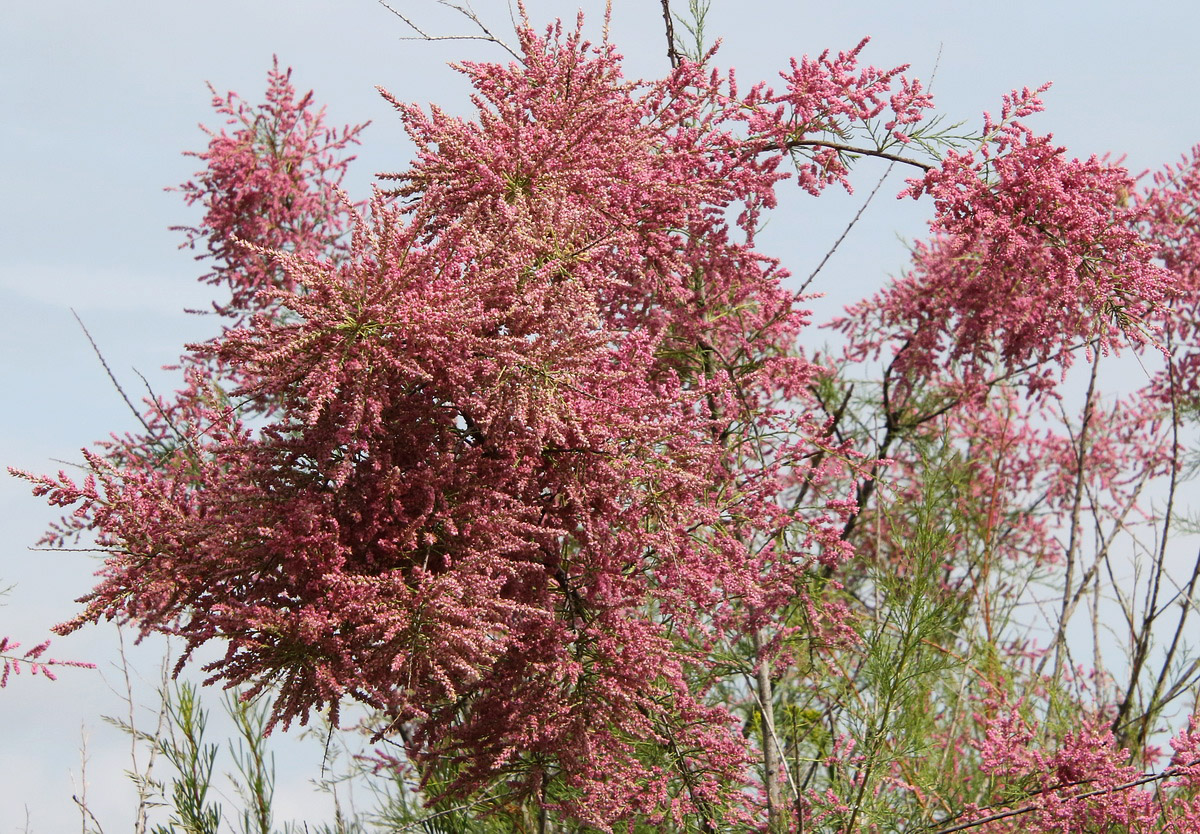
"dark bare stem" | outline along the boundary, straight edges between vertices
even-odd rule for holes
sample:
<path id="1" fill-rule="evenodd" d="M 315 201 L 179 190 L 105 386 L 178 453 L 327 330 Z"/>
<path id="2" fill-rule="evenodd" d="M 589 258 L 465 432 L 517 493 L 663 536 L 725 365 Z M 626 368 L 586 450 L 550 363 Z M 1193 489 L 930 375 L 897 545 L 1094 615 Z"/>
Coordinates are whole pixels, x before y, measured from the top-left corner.
<path id="1" fill-rule="evenodd" d="M 76 311 L 71 307 L 72 313 L 89 342 L 107 375 L 124 402 L 146 430 L 148 434 L 153 435 L 152 431 L 145 421 L 140 411 L 134 406 L 114 374 L 92 336 Z"/>
<path id="2" fill-rule="evenodd" d="M 1149 651 L 1151 625 L 1166 606 L 1160 608 L 1158 604 L 1161 581 L 1165 571 L 1166 550 L 1178 481 L 1179 427 L 1178 396 L 1173 365 L 1167 364 L 1171 391 L 1172 443 L 1172 465 L 1161 539 L 1154 566 L 1155 573 L 1147 599 L 1145 612 L 1135 658 L 1139 672 Z M 1190 610 L 1190 600 L 1200 574 L 1200 557 L 1198 557 L 1189 582 L 1177 625 L 1171 644 L 1163 661 L 1153 689 L 1138 720 L 1135 735 L 1127 731 L 1132 728 L 1121 726 L 1128 723 L 1136 679 L 1132 676 L 1112 727 L 1122 729 L 1122 741 L 1136 740 L 1139 746 L 1144 744 L 1150 733 L 1150 723 L 1161 705 L 1158 701 L 1178 647 L 1182 631 Z"/>
<path id="3" fill-rule="evenodd" d="M 661 0 L 667 44 L 667 56 L 673 69 L 680 65 L 681 58 L 676 46 L 672 15 L 669 4 L 669 0 Z"/>
<path id="4" fill-rule="evenodd" d="M 548 812 L 546 802 L 546 782 L 543 777 L 540 793 L 538 813 L 538 834 L 549 834 L 549 826 Z"/>
<path id="5" fill-rule="evenodd" d="M 1174 687 L 1164 697 L 1160 698 L 1170 669 L 1180 645 L 1186 623 L 1192 608 L 1191 601 L 1200 577 L 1200 554 L 1198 554 L 1187 586 L 1179 596 L 1180 613 L 1171 643 L 1160 667 L 1160 672 L 1148 702 L 1149 707 L 1142 717 L 1138 739 L 1145 739 L 1150 733 L 1149 723 L 1155 711 L 1156 706 L 1164 706 L 1167 701 L 1167 696 L 1175 698 Z"/>
<path id="6" fill-rule="evenodd" d="M 875 148 L 860 147 L 837 142 L 815 139 L 800 139 L 788 141 L 782 146 L 776 143 L 770 143 L 762 148 L 762 152 L 767 152 L 783 150 L 791 150 L 802 147 L 810 147 L 827 148 L 843 153 L 879 158 L 912 166 L 927 172 L 935 169 L 935 165 Z"/>
<path id="7" fill-rule="evenodd" d="M 417 34 L 417 38 L 405 38 L 406 40 L 441 41 L 480 40 L 496 44 L 506 51 L 518 61 L 522 61 L 522 56 L 502 40 L 492 33 L 480 19 L 476 13 L 468 7 L 449 2 L 445 0 L 438 0 L 441 4 L 460 13 L 480 29 L 483 34 L 479 35 L 447 35 L 443 36 L 431 35 L 420 28 L 407 17 L 383 0 L 376 1 L 400 20 Z"/>
<path id="8" fill-rule="evenodd" d="M 435 812 L 395 830 L 399 834 L 403 832 L 415 831 L 419 829 L 429 830 L 429 823 L 439 818 L 476 808 L 498 800 L 507 798 L 513 794 L 505 794 L 497 796 L 491 796 Z"/>
<path id="9" fill-rule="evenodd" d="M 1096 383 L 1098 376 L 1099 356 L 1098 352 L 1092 364 L 1084 405 L 1084 410 L 1078 443 L 1076 461 L 1077 468 L 1070 520 L 1070 528 L 1065 558 L 1065 576 L 1057 630 L 1054 643 L 1054 657 L 1055 671 L 1060 668 L 1060 660 L 1065 638 L 1066 622 L 1071 612 L 1071 603 L 1077 552 L 1079 547 L 1080 516 L 1085 485 L 1085 467 L 1090 428 L 1095 400 Z M 1037 669 L 1037 675 L 1041 674 L 1049 655 L 1044 655 Z"/>

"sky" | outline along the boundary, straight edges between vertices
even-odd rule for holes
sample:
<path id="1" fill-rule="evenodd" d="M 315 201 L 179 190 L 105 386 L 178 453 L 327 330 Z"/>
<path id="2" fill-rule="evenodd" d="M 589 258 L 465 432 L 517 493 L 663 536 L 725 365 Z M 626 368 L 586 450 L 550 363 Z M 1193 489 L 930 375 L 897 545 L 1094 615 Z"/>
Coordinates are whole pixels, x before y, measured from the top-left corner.
<path id="1" fill-rule="evenodd" d="M 196 221 L 196 213 L 165 188 L 188 179 L 197 163 L 180 152 L 204 147 L 199 122 L 214 124 L 206 82 L 257 101 L 273 56 L 294 68 L 297 87 L 315 90 L 333 124 L 372 121 L 346 187 L 356 196 L 367 195 L 375 172 L 403 169 L 413 150 L 377 85 L 403 100 L 438 103 L 451 112 L 468 113 L 466 84 L 445 64 L 453 59 L 508 60 L 496 46 L 478 41 L 417 42 L 399 19 L 373 0 L 209 0 L 203 2 L 61 0 L 55 3 L 6 3 L 0 32 L 0 194 L 0 385 L 8 405 L 0 411 L 0 463 L 37 472 L 54 472 L 90 443 L 133 423 L 71 312 L 81 317 L 124 387 L 135 400 L 145 392 L 135 368 L 157 389 L 171 390 L 175 377 L 159 368 L 177 358 L 184 343 L 214 335 L 216 320 L 180 311 L 207 306 L 211 294 L 193 279 L 203 271 L 168 227 Z M 1167 0 L 1010 0 L 1002 4 L 924 0 L 843 4 L 802 0 L 713 0 L 707 32 L 723 41 L 716 63 L 737 68 L 741 85 L 775 77 L 792 56 L 852 48 L 864 35 L 873 38 L 863 58 L 883 68 L 909 62 L 913 76 L 931 80 L 938 110 L 972 128 L 1011 89 L 1054 81 L 1045 112 L 1030 122 L 1078 155 L 1121 154 L 1135 173 L 1176 160 L 1200 140 L 1195 86 L 1200 79 L 1200 5 Z M 0 831 L 59 832 L 79 826 L 80 746 L 86 736 L 88 803 L 107 832 L 129 829 L 134 795 L 123 772 L 130 766 L 128 741 L 100 717 L 125 713 L 116 630 L 102 625 L 54 641 L 52 655 L 95 662 L 100 671 L 64 670 L 57 682 L 19 677 L 0 693 Z M 73 600 L 90 589 L 97 564 L 85 554 L 30 551 L 55 514 L 18 480 L 0 478 L 0 587 L 13 586 L 0 605 L 0 633 L 32 646 L 78 610 Z M 817 321 L 831 317 L 841 305 L 867 295 L 905 266 L 905 240 L 920 236 L 929 206 L 895 199 L 904 175 L 895 171 L 812 288 L 829 294 L 813 302 Z M 780 186 L 781 206 L 758 242 L 802 278 L 818 263 L 886 169 L 867 160 L 855 176 L 855 195 L 828 194 L 819 205 L 791 185 Z M 631 77 L 653 77 L 667 68 L 658 0 L 614 0 L 612 33 Z M 330 819 L 330 803 L 307 786 L 320 761 L 319 745 L 283 740 L 278 806 L 283 818 Z M 395 0 L 393 5 L 432 34 L 470 32 L 466 22 L 430 0 Z M 162 645 L 128 646 L 137 702 L 151 703 Z M 500 0 L 477 0 L 475 8 L 498 35 L 512 41 L 508 5 Z M 573 3 L 528 0 L 531 19 L 575 18 Z M 603 3 L 586 0 L 587 27 L 598 38 Z"/>

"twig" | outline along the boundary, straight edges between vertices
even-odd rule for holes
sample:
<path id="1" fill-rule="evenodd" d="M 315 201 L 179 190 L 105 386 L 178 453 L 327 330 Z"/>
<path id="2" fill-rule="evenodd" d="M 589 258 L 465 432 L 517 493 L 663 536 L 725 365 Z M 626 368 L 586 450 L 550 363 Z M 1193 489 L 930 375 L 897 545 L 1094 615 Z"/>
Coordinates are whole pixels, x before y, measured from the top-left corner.
<path id="1" fill-rule="evenodd" d="M 148 434 L 153 435 L 152 431 L 139 411 L 132 403 L 105 359 L 97 344 L 80 317 L 74 309 L 70 308 L 73 315 L 89 342 L 107 375 L 121 397 L 130 410 L 146 430 Z"/>
<path id="2" fill-rule="evenodd" d="M 477 26 L 485 34 L 479 35 L 430 35 L 419 27 L 403 14 L 383 0 L 377 0 L 379 4 L 396 16 L 417 34 L 417 38 L 402 38 L 402 40 L 444 41 L 479 40 L 493 43 L 501 47 L 518 61 L 522 60 L 522 56 L 499 38 L 493 34 L 479 18 L 477 14 L 467 6 L 452 3 L 447 0 L 439 0 L 440 4 L 457 11 Z"/>
<path id="3" fill-rule="evenodd" d="M 801 147 L 817 147 L 828 148 L 839 152 L 879 158 L 901 163 L 915 167 L 927 172 L 932 170 L 937 166 L 907 157 L 881 150 L 816 139 L 798 139 L 786 142 L 782 146 L 777 143 L 769 143 L 761 149 L 766 152 L 784 150 L 790 150 Z"/>
<path id="4" fill-rule="evenodd" d="M 435 819 L 487 804 L 498 799 L 504 799 L 514 795 L 510 793 L 504 795 L 488 797 L 435 812 L 416 821 L 408 824 L 401 828 L 396 829 L 397 834 L 401 832 L 413 831 L 420 828 L 428 830 L 427 824 Z"/>
<path id="5" fill-rule="evenodd" d="M 72 799 L 79 808 L 81 813 L 81 828 L 82 834 L 103 834 L 103 828 L 89 807 L 87 801 L 87 766 L 89 759 L 87 745 L 87 733 L 85 728 L 81 727 L 81 746 L 80 750 L 81 764 L 80 778 L 81 784 L 79 794 L 72 794 Z M 94 832 L 89 831 L 88 823 L 89 818 L 95 826 Z"/>
<path id="6" fill-rule="evenodd" d="M 670 9 L 669 0 L 661 0 L 667 44 L 667 56 L 673 69 L 680 65 L 681 58 L 676 46 L 672 15 Z"/>
<path id="7" fill-rule="evenodd" d="M 1076 461 L 1077 469 L 1070 512 L 1068 542 L 1065 554 L 1065 575 L 1057 628 L 1054 640 L 1054 668 L 1059 670 L 1062 650 L 1064 645 L 1067 623 L 1074 610 L 1072 596 L 1079 543 L 1080 514 L 1085 490 L 1089 435 L 1094 411 L 1100 354 L 1096 353 L 1091 366 L 1088 386 L 1085 396 L 1084 407 L 1078 439 Z M 1050 656 L 1049 652 L 1041 658 L 1035 674 L 1040 676 Z M 1081 583 L 1081 588 L 1089 580 L 1086 576 Z"/>
<path id="8" fill-rule="evenodd" d="M 884 173 L 861 206 L 841 234 L 826 253 L 820 262 L 800 287 L 798 293 L 803 294 L 830 258 L 835 252 L 861 217 L 894 167 L 896 161 L 891 161 Z"/>

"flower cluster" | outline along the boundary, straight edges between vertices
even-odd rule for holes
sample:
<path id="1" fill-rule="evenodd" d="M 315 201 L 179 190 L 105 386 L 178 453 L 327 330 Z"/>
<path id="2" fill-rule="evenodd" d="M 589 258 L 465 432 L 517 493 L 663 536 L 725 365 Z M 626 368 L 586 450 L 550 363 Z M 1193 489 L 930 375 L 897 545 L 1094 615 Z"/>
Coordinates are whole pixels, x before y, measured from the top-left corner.
<path id="1" fill-rule="evenodd" d="M 325 126 L 323 110 L 315 110 L 311 91 L 298 99 L 288 71 L 280 71 L 277 60 L 269 74 L 265 104 L 253 108 L 233 93 L 222 96 L 213 91 L 213 107 L 233 130 L 211 131 L 207 150 L 191 154 L 204 163 L 204 169 L 179 188 L 188 204 L 200 203 L 205 213 L 198 227 L 183 227 L 190 247 L 205 246 L 198 259 L 213 261 L 212 270 L 200 280 L 230 288 L 230 301 L 212 305 L 218 313 L 240 320 L 263 307 L 258 292 L 278 286 L 295 289 L 289 278 L 275 263 L 271 251 L 332 255 L 345 250 L 339 242 L 352 217 L 339 187 L 352 156 L 345 155 L 366 125 L 333 129 Z"/>
<path id="2" fill-rule="evenodd" d="M 380 711 L 383 728 L 408 725 L 409 757 L 444 790 L 469 793 L 504 777 L 512 788 L 603 829 L 625 818 L 739 817 L 748 751 L 727 708 L 708 702 L 712 678 L 699 662 L 717 642 L 737 640 L 801 592 L 812 564 L 837 565 L 849 552 L 839 533 L 855 504 L 828 488 L 853 454 L 801 407 L 818 370 L 794 352 L 806 319 L 777 264 L 751 248 L 756 207 L 771 205 L 781 151 L 753 165 L 732 130 L 744 117 L 721 78 L 687 62 L 666 80 L 640 88 L 622 79 L 617 52 L 555 29 L 543 38 L 525 29 L 521 65 L 463 65 L 478 94 L 475 121 L 397 104 L 421 155 L 390 197 L 378 192 L 366 211 L 333 202 L 330 157 L 357 133 L 349 128 L 314 146 L 320 123 L 275 70 L 266 117 L 221 100 L 244 126 L 232 137 L 213 137 L 206 174 L 186 194 L 210 208 L 202 233 L 233 296 L 238 325 L 186 356 L 188 387 L 149 406 L 143 434 L 116 439 L 87 454 L 88 477 L 34 478 L 36 492 L 75 511 L 50 541 L 91 529 L 111 552 L 84 612 L 61 631 L 107 617 L 182 637 L 189 653 L 211 639 L 226 641 L 226 656 L 207 667 L 212 680 L 275 693 L 274 720 L 286 724 L 351 697 Z M 741 204 L 742 220 L 730 225 L 726 209 Z M 353 226 L 348 242 L 336 237 L 347 216 Z"/>
<path id="3" fill-rule="evenodd" d="M 1099 830 L 1109 830 L 1118 825 L 1134 830 L 1147 830 L 1160 820 L 1160 806 L 1153 792 L 1136 785 L 1143 772 L 1127 764 L 1128 751 L 1118 750 L 1103 717 L 1083 717 L 1077 729 L 1064 734 L 1053 752 L 1038 749 L 1036 725 L 1021 714 L 1020 706 L 988 702 L 989 712 L 976 717 L 987 725 L 982 740 L 977 743 L 982 773 L 989 775 L 1001 792 L 1019 785 L 1019 792 L 1034 799 L 1018 806 L 1016 815 L 1004 816 L 1003 806 L 1010 803 L 998 795 L 999 805 L 972 814 L 982 822 L 981 832 L 1034 831 L 1050 834 L 1079 834 Z"/>
<path id="4" fill-rule="evenodd" d="M 851 307 L 838 326 L 851 337 L 857 355 L 865 356 L 889 341 L 897 346 L 893 366 L 905 376 L 929 378 L 953 362 L 967 384 L 983 384 L 995 377 L 1026 372 L 1030 390 L 1051 389 L 1078 349 L 1109 351 L 1153 341 L 1153 316 L 1175 293 L 1173 274 L 1154 262 L 1155 250 L 1142 240 L 1137 227 L 1145 212 L 1129 200 L 1134 183 L 1125 169 L 1101 159 L 1072 160 L 1046 136 L 1036 135 L 1020 120 L 1043 108 L 1038 93 L 1027 89 L 1007 96 L 998 123 L 985 114 L 984 141 L 971 153 L 949 151 L 941 165 L 909 185 L 907 196 L 931 195 L 936 208 L 931 241 L 915 246 L 913 270 L 870 300 Z"/>
<path id="5" fill-rule="evenodd" d="M 1154 319 L 1163 331 L 1162 342 L 1172 358 L 1168 368 L 1158 374 L 1152 386 L 1166 399 L 1182 398 L 1194 403 L 1200 395 L 1200 292 L 1200 152 L 1198 146 L 1180 162 L 1155 174 L 1152 186 L 1139 202 L 1144 211 L 1143 229 L 1145 237 L 1156 255 L 1175 277 L 1177 292 L 1170 305 L 1158 311 Z"/>
<path id="6" fill-rule="evenodd" d="M 829 50 L 814 58 L 792 59 L 789 72 L 779 73 L 785 85 L 781 92 L 759 85 L 745 97 L 744 106 L 748 109 L 747 124 L 750 133 L 773 148 L 786 150 L 795 158 L 799 186 L 817 196 L 829 185 L 838 184 L 850 191 L 849 164 L 854 155 L 865 150 L 879 152 L 890 146 L 909 144 L 910 136 L 904 131 L 918 125 L 934 101 L 917 80 L 904 77 L 907 65 L 885 70 L 859 64 L 859 57 L 869 40 L 864 38 L 854 49 L 830 57 Z M 866 140 L 870 148 L 858 148 L 851 143 L 858 138 Z"/>

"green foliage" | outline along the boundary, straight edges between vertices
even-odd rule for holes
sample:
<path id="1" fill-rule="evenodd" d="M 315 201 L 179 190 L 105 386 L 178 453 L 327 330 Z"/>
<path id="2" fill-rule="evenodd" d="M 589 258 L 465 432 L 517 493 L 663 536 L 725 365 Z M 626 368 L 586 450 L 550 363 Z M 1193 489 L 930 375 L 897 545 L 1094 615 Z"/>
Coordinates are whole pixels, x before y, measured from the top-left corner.
<path id="1" fill-rule="evenodd" d="M 712 0 L 688 0 L 688 10 L 686 15 L 675 14 L 675 19 L 688 33 L 690 40 L 682 43 L 680 38 L 676 37 L 676 46 L 684 56 L 695 62 L 700 62 L 711 46 L 706 40 L 705 23 L 707 15 L 711 8 Z"/>
<path id="2" fill-rule="evenodd" d="M 173 812 L 169 822 L 154 829 L 155 834 L 217 834 L 221 819 L 221 806 L 207 801 L 219 745 L 205 743 L 204 737 L 207 724 L 207 714 L 199 702 L 196 687 L 184 682 L 177 687 L 175 695 L 167 704 L 170 721 L 170 734 L 156 740 L 160 751 L 177 771 L 177 776 L 172 779 L 170 799 Z"/>

